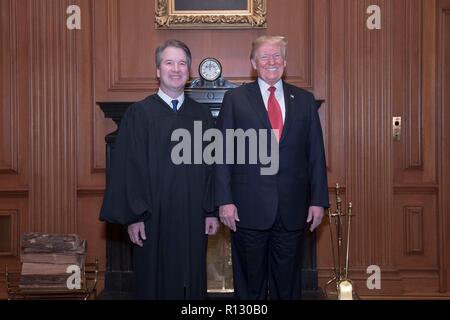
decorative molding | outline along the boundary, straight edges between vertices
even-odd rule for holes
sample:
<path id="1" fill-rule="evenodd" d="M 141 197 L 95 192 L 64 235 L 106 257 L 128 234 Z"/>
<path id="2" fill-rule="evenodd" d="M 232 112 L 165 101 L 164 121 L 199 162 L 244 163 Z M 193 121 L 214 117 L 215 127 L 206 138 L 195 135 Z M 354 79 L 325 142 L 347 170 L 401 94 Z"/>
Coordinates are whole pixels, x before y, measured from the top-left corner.
<path id="1" fill-rule="evenodd" d="M 404 117 L 406 121 L 404 128 L 405 135 L 404 152 L 404 169 L 423 170 L 423 114 L 422 87 L 422 53 L 423 21 L 423 0 L 405 0 L 406 20 L 405 27 L 406 41 L 405 45 L 406 57 L 403 58 L 405 72 L 404 79 L 406 79 L 405 86 L 405 96 Z"/>
<path id="2" fill-rule="evenodd" d="M 437 194 L 439 190 L 439 186 L 438 185 L 434 185 L 414 184 L 415 185 L 409 184 L 408 185 L 404 184 L 406 185 L 395 185 L 394 188 L 394 194 Z"/>
<path id="3" fill-rule="evenodd" d="M 412 206 L 404 206 L 404 249 L 405 255 L 424 255 L 424 244 L 423 221 L 423 207 Z"/>
<path id="4" fill-rule="evenodd" d="M 366 267 L 362 267 L 350 268 L 349 275 L 357 289 L 358 296 L 376 299 L 382 299 L 394 295 L 402 299 L 409 299 L 412 295 L 423 298 L 429 296 L 438 295 L 439 287 L 439 269 L 436 267 L 394 267 L 391 265 L 379 265 L 382 271 L 382 290 L 369 290 L 366 285 L 368 276 Z M 333 274 L 331 269 L 327 268 L 318 268 L 319 278 L 319 283 L 323 284 L 331 278 Z M 441 297 L 449 297 L 449 293 L 442 292 Z"/>
<path id="5" fill-rule="evenodd" d="M 7 251 L 0 251 L 0 257 L 8 257 L 10 256 L 15 257 L 19 257 L 19 238 L 20 240 L 19 231 L 19 210 L 15 209 L 0 209 L 0 217 L 5 216 L 10 218 L 10 249 Z"/>
<path id="6" fill-rule="evenodd" d="M 7 190 L 0 190 L 0 198 L 24 198 L 28 197 L 29 191 L 26 189 L 9 189 Z"/>
<path id="7" fill-rule="evenodd" d="M 18 68 L 18 53 L 18 43 L 16 23 L 17 19 L 17 1 L 2 1 L 1 6 L 7 5 L 9 8 L 1 8 L 9 13 L 7 16 L 8 26 L 8 30 L 1 34 L 2 39 L 4 35 L 8 36 L 8 39 L 1 42 L 7 47 L 2 49 L 4 53 L 9 53 L 8 60 L 10 61 L 5 66 L 6 68 L 4 74 L 9 74 L 9 81 L 4 81 L 9 84 L 9 94 L 6 95 L 10 98 L 9 103 L 2 104 L 2 108 L 9 109 L 9 119 L 2 118 L 3 123 L 2 126 L 9 126 L 9 142 L 5 144 L 9 146 L 9 150 L 1 155 L 0 162 L 0 174 L 18 174 L 18 160 L 19 144 L 18 139 L 19 133 L 18 112 L 19 114 L 18 97 L 18 77 L 19 73 Z"/>
<path id="8" fill-rule="evenodd" d="M 141 92 L 145 93 L 158 91 L 159 86 L 159 80 L 153 77 L 135 77 L 121 74 L 122 67 L 121 66 L 122 57 L 120 55 L 120 28 L 119 19 L 120 11 L 118 7 L 118 0 L 108 0 L 105 9 L 107 13 L 106 40 L 107 38 L 105 51 L 107 55 L 106 60 L 106 77 L 108 82 L 107 87 L 107 92 Z M 307 9 L 306 22 L 305 39 L 300 39 L 301 42 L 307 41 L 307 53 L 308 57 L 298 57 L 299 61 L 305 68 L 305 75 L 290 75 L 286 77 L 286 81 L 297 86 L 308 89 L 313 89 L 313 84 L 312 79 L 314 50 L 313 31 L 314 31 L 312 15 L 314 5 L 312 0 L 304 0 Z M 255 79 L 251 77 L 231 77 L 227 80 L 238 83 L 244 83 L 253 82 Z M 298 58 L 291 53 L 290 58 L 291 63 L 297 62 L 293 57 Z M 250 1 L 258 2 L 263 0 L 252 0 Z"/>
<path id="9" fill-rule="evenodd" d="M 266 0 L 248 0 L 248 9 L 243 12 L 229 10 L 225 15 L 219 11 L 215 13 L 210 11 L 195 11 L 189 14 L 184 11 L 180 13 L 176 13 L 174 6 L 174 0 L 157 0 L 155 3 L 155 29 L 208 29 L 213 28 L 218 29 L 241 28 L 267 28 L 266 17 Z"/>
<path id="10" fill-rule="evenodd" d="M 331 9 L 332 4 L 331 1 L 319 1 L 308 1 L 308 5 L 310 9 L 310 20 L 309 24 L 311 29 L 309 43 L 310 43 L 309 58 L 310 62 L 308 72 L 310 78 L 306 80 L 314 90 L 316 99 L 323 99 L 323 107 L 321 112 L 321 118 L 325 148 L 325 153 L 327 169 L 330 174 L 333 169 L 331 160 L 333 152 L 332 147 L 332 140 L 340 138 L 338 137 L 331 138 L 330 133 L 332 129 L 332 111 L 330 106 L 332 106 L 331 99 L 331 70 L 330 65 L 332 57 L 332 52 L 331 36 L 332 32 Z M 305 85 L 303 88 L 307 88 Z"/>
<path id="11" fill-rule="evenodd" d="M 98 127 L 101 123 L 107 120 L 102 117 L 97 105 L 96 105 L 92 112 L 93 118 L 92 144 L 91 159 L 91 173 L 105 173 L 106 171 L 105 158 L 101 159 L 100 151 L 104 156 L 106 142 L 104 142 L 104 138 L 103 133 Z M 104 143 L 100 150 L 97 146 L 97 142 L 99 137 L 99 133 Z"/>
<path id="12" fill-rule="evenodd" d="M 439 266 L 441 270 L 441 277 L 440 290 L 450 292 L 450 244 L 444 239 L 449 239 L 450 221 L 450 200 L 449 196 L 450 190 L 450 167 L 447 162 L 450 157 L 450 124 L 450 111 L 448 107 L 450 103 L 450 64 L 450 0 L 439 0 L 437 5 L 436 16 L 436 22 L 432 27 L 437 26 L 437 32 L 436 36 L 437 42 L 437 55 L 436 59 L 437 85 L 438 122 L 439 152 L 439 171 L 438 169 L 439 183 L 438 230 L 439 242 L 438 252 L 440 257 L 439 262 Z"/>
<path id="13" fill-rule="evenodd" d="M 118 0 L 107 1 L 107 46 L 106 51 L 108 55 L 107 58 L 108 63 L 107 67 L 108 91 L 115 92 L 143 92 L 156 91 L 159 87 L 159 83 L 156 78 L 146 77 L 140 78 L 123 76 L 120 72 L 121 68 L 121 62 L 119 42 L 120 33 L 119 20 Z"/>
<path id="14" fill-rule="evenodd" d="M 313 89 L 314 87 L 313 79 L 314 67 L 314 53 L 317 49 L 314 41 L 315 37 L 314 32 L 315 31 L 314 24 L 315 17 L 314 12 L 315 5 L 314 4 L 314 0 L 306 0 L 306 12 L 309 12 L 306 16 L 306 22 L 305 39 L 299 39 L 300 43 L 304 41 L 307 43 L 307 49 L 306 51 L 307 57 L 302 57 L 300 54 L 294 57 L 298 59 L 298 63 L 303 65 L 305 67 L 305 71 L 304 78 L 301 75 L 285 77 L 287 78 L 285 80 L 292 84 L 302 88 L 309 89 Z M 289 57 L 293 56 L 291 51 L 290 55 L 288 52 L 288 65 L 289 63 Z M 325 13 L 321 12 L 319 13 L 322 15 Z M 315 97 L 318 99 L 321 97 Z"/>
<path id="15" fill-rule="evenodd" d="M 103 196 L 105 191 L 105 187 L 78 187 L 77 194 L 80 197 L 99 196 Z"/>

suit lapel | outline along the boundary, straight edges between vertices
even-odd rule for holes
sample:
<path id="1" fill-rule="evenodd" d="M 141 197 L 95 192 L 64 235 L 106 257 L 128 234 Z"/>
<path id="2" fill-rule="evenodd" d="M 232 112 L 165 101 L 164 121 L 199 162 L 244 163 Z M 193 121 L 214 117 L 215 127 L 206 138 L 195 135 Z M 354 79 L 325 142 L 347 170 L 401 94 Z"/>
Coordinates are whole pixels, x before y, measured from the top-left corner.
<path id="1" fill-rule="evenodd" d="M 295 97 L 294 95 L 284 81 L 283 82 L 283 87 L 286 111 L 282 134 L 280 144 L 282 143 L 286 136 L 288 132 L 291 123 L 294 117 L 294 114 L 296 109 L 294 106 L 295 101 Z"/>
<path id="2" fill-rule="evenodd" d="M 250 103 L 250 104 L 260 119 L 264 127 L 268 129 L 272 129 L 269 121 L 268 114 L 263 101 L 259 85 L 258 85 L 257 81 L 254 82 L 250 84 L 249 85 L 249 90 L 247 93 Z"/>

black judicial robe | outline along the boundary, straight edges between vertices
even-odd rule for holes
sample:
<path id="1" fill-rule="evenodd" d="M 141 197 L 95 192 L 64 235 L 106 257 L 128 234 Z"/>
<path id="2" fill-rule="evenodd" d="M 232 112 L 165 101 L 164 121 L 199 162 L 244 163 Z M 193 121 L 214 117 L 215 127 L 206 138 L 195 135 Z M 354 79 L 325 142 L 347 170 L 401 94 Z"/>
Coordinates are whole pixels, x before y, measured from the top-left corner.
<path id="1" fill-rule="evenodd" d="M 189 131 L 194 145 L 194 121 L 202 121 L 203 132 L 213 126 L 213 120 L 208 108 L 187 97 L 178 112 L 174 112 L 156 93 L 130 106 L 122 119 L 115 147 L 112 155 L 110 175 L 100 215 L 100 220 L 121 224 L 129 224 L 140 221 L 145 221 L 146 240 L 143 247 L 133 245 L 134 283 L 136 298 L 141 299 L 204 299 L 206 295 L 206 260 L 207 238 L 205 234 L 205 217 L 214 216 L 213 181 L 211 167 L 204 164 L 194 164 L 194 154 L 192 149 L 192 164 L 174 165 L 171 159 L 172 148 L 180 142 L 170 142 L 173 130 L 182 128 Z"/>

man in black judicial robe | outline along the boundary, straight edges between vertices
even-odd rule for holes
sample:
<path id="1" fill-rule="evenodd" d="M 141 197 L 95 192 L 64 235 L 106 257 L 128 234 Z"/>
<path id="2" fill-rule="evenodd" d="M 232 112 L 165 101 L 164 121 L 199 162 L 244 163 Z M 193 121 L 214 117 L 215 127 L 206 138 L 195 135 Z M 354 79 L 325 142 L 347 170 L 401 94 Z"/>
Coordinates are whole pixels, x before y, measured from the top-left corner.
<path id="1" fill-rule="evenodd" d="M 172 133 L 177 129 L 185 129 L 190 133 L 193 145 L 195 121 L 201 121 L 203 131 L 213 126 L 213 119 L 208 109 L 183 94 L 184 87 L 189 75 L 191 56 L 188 47 L 182 42 L 175 40 L 168 40 L 156 50 L 157 73 L 160 80 L 160 88 L 158 93 L 130 106 L 122 119 L 111 165 L 111 173 L 99 219 L 113 223 L 126 224 L 131 241 L 135 244 L 133 252 L 135 299 L 206 299 L 206 263 L 207 235 L 217 233 L 218 221 L 215 215 L 214 201 L 212 193 L 212 169 L 204 164 L 174 164 L 172 157 L 172 149 L 179 141 L 171 141 Z"/>

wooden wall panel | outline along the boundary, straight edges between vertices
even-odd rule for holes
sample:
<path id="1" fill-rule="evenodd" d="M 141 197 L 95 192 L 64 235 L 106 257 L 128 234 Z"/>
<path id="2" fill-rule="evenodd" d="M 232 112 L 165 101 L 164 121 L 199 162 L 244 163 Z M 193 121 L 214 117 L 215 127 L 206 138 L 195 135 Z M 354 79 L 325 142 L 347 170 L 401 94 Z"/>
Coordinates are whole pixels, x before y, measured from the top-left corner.
<path id="1" fill-rule="evenodd" d="M 95 75 L 96 101 L 137 101 L 158 89 L 158 83 L 154 61 L 154 50 L 165 39 L 176 38 L 186 42 L 192 51 L 193 59 L 191 77 L 198 78 L 197 67 L 203 58 L 213 56 L 219 58 L 223 66 L 223 75 L 228 79 L 237 83 L 253 81 L 255 76 L 250 64 L 249 57 L 252 39 L 262 34 L 280 34 L 286 36 L 289 42 L 289 55 L 286 79 L 292 83 L 313 91 L 318 99 L 328 100 L 328 88 L 325 73 L 328 66 L 327 44 L 329 11 L 329 1 L 323 0 L 316 1 L 306 0 L 297 1 L 294 7 L 287 1 L 276 2 L 268 1 L 268 16 L 269 26 L 267 30 L 155 30 L 153 20 L 148 18 L 154 16 L 154 3 L 144 0 L 135 0 L 133 7 L 126 0 L 100 0 L 95 2 L 93 10 L 95 17 Z M 95 152 L 102 152 L 103 136 L 113 130 L 114 126 L 95 113 L 94 129 Z M 325 105 L 321 111 L 321 118 L 324 125 L 325 140 L 328 146 L 328 129 L 329 113 Z M 104 154 L 94 153 L 95 168 L 102 170 L 104 166 Z M 230 44 L 235 44 L 230 51 Z"/>
<path id="2" fill-rule="evenodd" d="M 342 156 L 347 160 L 342 170 L 346 176 L 345 182 L 346 201 L 353 201 L 356 217 L 353 224 L 350 251 L 351 276 L 363 294 L 398 294 L 416 291 L 420 288 L 431 292 L 446 291 L 442 284 L 444 266 L 438 266 L 439 257 L 444 253 L 439 251 L 438 231 L 437 185 L 436 112 L 434 85 L 435 30 L 433 26 L 435 3 L 423 1 L 344 1 L 332 2 L 330 59 L 331 113 L 336 109 L 343 110 L 344 117 L 340 119 L 333 117 L 330 126 L 341 125 L 345 135 L 345 142 L 337 152 L 337 157 Z M 319 234 L 319 261 L 320 281 L 323 285 L 330 277 L 331 259 L 324 252 L 331 253 L 328 232 L 323 227 Z M 383 281 L 383 290 L 369 290 L 364 286 L 367 278 L 366 268 L 373 264 L 381 266 Z M 366 27 L 366 8 L 373 4 L 380 5 L 382 16 L 382 29 L 370 31 Z M 404 125 L 401 142 L 392 142 L 391 116 L 402 116 Z M 334 195 L 330 194 L 334 206 Z"/>
<path id="3" fill-rule="evenodd" d="M 431 103 L 423 93 L 423 82 L 434 80 L 423 77 L 424 69 L 432 67 L 432 65 L 423 65 L 423 48 L 427 48 L 421 43 L 430 35 L 423 33 L 423 1 L 419 0 L 393 1 L 396 19 L 393 25 L 393 50 L 392 79 L 391 86 L 395 89 L 395 93 L 392 97 L 393 116 L 402 116 L 402 136 L 400 141 L 394 143 L 394 161 L 395 172 L 394 179 L 397 188 L 405 185 L 426 183 L 436 185 L 436 130 L 429 130 L 429 124 L 435 122 L 436 112 L 436 105 Z"/>
<path id="4" fill-rule="evenodd" d="M 99 261 L 99 267 L 100 271 L 99 276 L 99 293 L 104 285 L 104 274 L 106 259 L 106 224 L 98 220 L 98 213 L 99 213 L 103 197 L 103 193 L 96 193 L 91 192 L 79 195 L 77 202 L 77 217 L 78 233 L 82 239 L 87 241 L 87 262 L 94 262 L 97 258 Z"/>
<path id="5" fill-rule="evenodd" d="M 1 24 L 0 33 L 2 48 L 0 54 L 1 64 L 7 68 L 2 69 L 0 77 L 1 99 L 2 111 L 0 121 L 1 126 L 0 135 L 1 142 L 0 155 L 0 174 L 5 174 L 9 173 L 18 174 L 18 154 L 19 150 L 18 145 L 18 112 L 17 79 L 18 75 L 17 64 L 15 57 L 17 53 L 17 31 L 15 25 L 16 7 L 15 3 L 7 1 L 1 1 L 0 6 L 1 17 L 0 24 Z"/>
<path id="6" fill-rule="evenodd" d="M 29 218 L 28 207 L 28 203 L 27 199 L 20 196 L 6 196 L 0 194 L 0 215 L 7 215 L 11 217 L 11 227 L 10 231 L 11 239 L 11 251 L 8 253 L 0 253 L 0 261 L 1 265 L 0 269 L 2 274 L 0 277 L 0 300 L 6 298 L 6 287 L 5 278 L 3 274 L 4 267 L 7 266 L 9 271 L 16 272 L 20 271 L 19 255 L 20 245 L 20 236 L 25 228 L 26 223 Z"/>
<path id="7" fill-rule="evenodd" d="M 35 231 L 70 233 L 76 230 L 76 111 L 79 100 L 79 71 L 78 67 L 79 53 L 76 44 L 76 33 L 69 31 L 66 27 L 66 8 L 72 3 L 68 1 L 49 1 L 35 0 L 29 2 L 30 44 L 29 42 L 31 67 L 29 81 L 31 99 L 30 103 L 31 133 L 31 155 L 30 208 L 33 213 L 29 222 L 29 229 Z"/>
<path id="8" fill-rule="evenodd" d="M 323 129 L 326 133 L 324 137 L 326 144 L 328 175 L 328 180 L 329 186 L 334 187 L 338 182 L 345 191 L 346 181 L 346 146 L 345 142 L 346 132 L 346 106 L 344 102 L 345 94 L 345 83 L 343 80 L 345 76 L 345 25 L 343 21 L 345 5 L 343 1 L 328 1 L 326 7 L 319 11 L 321 15 L 328 18 L 324 21 L 326 26 L 325 33 L 323 36 L 325 45 L 326 59 L 323 64 L 325 67 L 320 74 L 315 74 L 315 78 L 320 77 L 325 77 L 325 81 L 322 82 L 324 89 L 325 104 L 320 111 L 327 114 L 327 118 L 322 118 Z M 317 66 L 319 70 L 322 63 Z M 320 87 L 317 83 L 316 88 Z M 320 97 L 320 94 L 315 94 Z"/>
<path id="9" fill-rule="evenodd" d="M 28 217 L 28 212 L 27 203 L 26 199 L 19 197 L 0 197 L 0 215 L 7 215 L 11 217 L 11 228 L 9 232 L 12 236 L 11 241 L 11 250 L 8 252 L 4 252 L 0 255 L 3 261 L 7 263 L 9 267 L 16 271 L 18 265 L 16 261 L 19 256 L 20 244 L 19 237 L 25 223 Z"/>
<path id="10" fill-rule="evenodd" d="M 450 62 L 450 0 L 440 0 L 438 3 L 437 17 L 438 35 L 438 51 L 437 55 L 438 65 L 438 89 L 437 98 L 440 110 L 440 123 L 442 137 L 439 142 L 440 147 L 442 150 L 442 155 L 439 168 L 440 184 L 439 228 L 438 230 L 439 238 L 439 249 L 441 276 L 441 291 L 450 291 L 450 208 L 450 165 L 448 159 L 450 159 Z"/>
<path id="11" fill-rule="evenodd" d="M 18 209 L 0 209 L 0 217 L 5 223 L 5 233 L 1 236 L 5 242 L 0 251 L 0 256 L 6 256 L 19 257 L 19 246 L 20 248 L 19 239 L 19 214 L 20 214 Z"/>
<path id="12" fill-rule="evenodd" d="M 367 1 L 345 1 L 346 48 L 345 67 L 345 78 L 346 86 L 345 95 L 346 115 L 348 135 L 346 140 L 348 156 L 347 183 L 347 196 L 354 204 L 354 213 L 358 215 L 354 220 L 354 241 L 358 244 L 353 252 L 353 265 L 366 267 L 372 264 L 377 264 L 381 266 L 392 263 L 393 257 L 391 247 L 393 233 L 392 224 L 392 185 L 391 156 L 390 152 L 391 138 L 389 134 L 390 130 L 390 98 L 392 93 L 389 83 L 391 68 L 391 36 L 390 27 L 392 12 L 391 1 L 378 1 L 370 4 L 376 4 L 380 6 L 384 17 L 383 29 L 379 30 L 369 30 L 366 26 L 366 15 L 363 14 L 368 6 Z"/>
<path id="13" fill-rule="evenodd" d="M 422 61 L 421 57 L 422 45 L 422 1 L 419 0 L 396 1 L 394 4 L 396 12 L 396 22 L 393 26 L 394 42 L 393 49 L 397 54 L 393 56 L 395 63 L 393 63 L 392 83 L 396 88 L 401 90 L 393 96 L 393 113 L 403 116 L 403 148 L 396 147 L 402 156 L 401 163 L 398 172 L 401 173 L 405 170 L 423 169 L 423 145 L 422 106 L 421 79 Z"/>
<path id="14" fill-rule="evenodd" d="M 27 191 L 27 182 L 29 153 L 28 148 L 28 116 L 27 111 L 28 105 L 26 99 L 28 95 L 27 90 L 27 61 L 26 46 L 27 40 L 25 30 L 27 26 L 16 22 L 23 17 L 24 2 L 2 0 L 0 4 L 1 19 L 0 38 L 2 45 L 2 49 L 0 53 L 0 63 L 2 67 L 0 78 L 0 160 L 0 178 L 2 182 L 0 186 L 0 193 L 7 190 L 22 193 Z"/>
<path id="15" fill-rule="evenodd" d="M 351 275 L 362 294 L 370 296 L 411 294 L 422 295 L 448 294 L 450 286 L 450 199 L 450 170 L 446 160 L 450 157 L 449 103 L 450 19 L 450 0 L 268 0 L 268 28 L 255 30 L 154 30 L 154 0 L 94 0 L 0 0 L 1 75 L 0 80 L 0 212 L 15 212 L 16 244 L 20 233 L 28 231 L 77 232 L 88 241 L 89 260 L 99 256 L 104 271 L 105 239 L 104 224 L 97 220 L 104 189 L 105 135 L 116 129 L 111 120 L 105 120 L 96 101 L 134 101 L 154 92 L 158 86 L 153 62 L 156 45 L 169 38 L 179 38 L 192 48 L 194 66 L 191 76 L 197 77 L 197 66 L 204 57 L 213 56 L 221 60 L 226 78 L 239 83 L 253 80 L 255 76 L 248 60 L 251 41 L 261 34 L 283 34 L 289 38 L 289 55 L 286 79 L 313 92 L 317 98 L 326 100 L 320 111 L 326 145 L 330 198 L 335 207 L 334 184 L 340 182 L 344 206 L 352 200 L 355 214 L 350 254 Z M 328 225 L 327 220 L 318 233 L 318 260 L 321 285 L 330 278 L 332 266 Z M 71 3 L 81 6 L 82 28 L 76 32 L 65 29 L 66 9 Z M 374 263 L 382 268 L 382 291 L 365 289 L 366 268 Z M 382 30 L 366 29 L 367 7 L 374 4 L 381 6 Z M 402 116 L 404 123 L 401 141 L 393 142 L 391 135 L 392 116 Z M 18 267 L 17 256 L 2 257 L 0 263 Z M 0 276 L 0 292 L 4 283 Z"/>
<path id="16" fill-rule="evenodd" d="M 289 1 L 268 1 L 268 16 L 269 26 L 267 30 L 155 30 L 153 20 L 155 9 L 154 2 L 143 0 L 135 0 L 131 6 L 126 0 L 102 0 L 95 2 L 95 11 L 104 13 L 96 21 L 96 55 L 96 72 L 99 81 L 96 81 L 96 98 L 100 101 L 110 100 L 117 101 L 127 99 L 136 100 L 157 89 L 158 85 L 154 63 L 154 51 L 161 42 L 170 38 L 181 39 L 190 46 L 193 56 L 193 64 L 192 77 L 197 77 L 197 66 L 204 57 L 213 56 L 220 58 L 226 78 L 239 83 L 252 80 L 253 74 L 249 60 L 251 40 L 263 33 L 286 35 L 289 41 L 289 66 L 285 74 L 292 82 L 303 87 L 313 88 L 313 57 L 316 50 L 313 31 L 315 12 L 319 18 L 324 14 L 320 8 L 326 1 L 300 0 L 293 8 Z M 318 2 L 319 10 L 314 10 Z"/>
<path id="17" fill-rule="evenodd" d="M 395 255 L 395 264 L 398 269 L 433 270 L 437 275 L 438 265 L 438 239 L 437 241 L 438 233 L 436 197 L 434 193 L 417 195 L 419 194 L 396 194 L 394 198 L 394 207 L 393 228 L 395 231 L 393 241 L 391 245 Z"/>
<path id="18" fill-rule="evenodd" d="M 78 192 L 86 194 L 90 189 L 94 193 L 104 189 L 105 179 L 104 173 L 105 165 L 105 134 L 115 130 L 115 126 L 111 120 L 105 120 L 102 112 L 99 107 L 95 104 L 94 89 L 94 68 L 95 64 L 94 57 L 94 29 L 93 22 L 96 17 L 94 14 L 94 5 L 95 1 L 88 0 L 84 0 L 79 2 L 83 13 L 82 30 L 78 31 L 80 39 L 77 44 L 80 49 L 80 57 L 79 66 L 83 81 L 80 84 L 80 103 L 77 110 L 78 118 L 78 128 L 77 132 L 78 136 L 77 152 L 78 158 Z"/>

